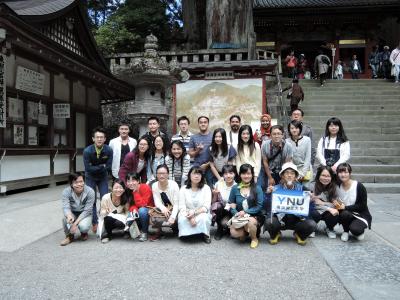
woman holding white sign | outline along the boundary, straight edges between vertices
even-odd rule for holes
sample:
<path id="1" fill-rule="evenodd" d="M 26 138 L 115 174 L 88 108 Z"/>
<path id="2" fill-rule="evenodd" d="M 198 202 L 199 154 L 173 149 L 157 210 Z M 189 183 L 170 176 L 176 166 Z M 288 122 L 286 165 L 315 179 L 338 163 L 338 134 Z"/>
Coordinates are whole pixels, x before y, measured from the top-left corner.
<path id="1" fill-rule="evenodd" d="M 310 214 L 316 223 L 322 220 L 326 223 L 326 233 L 328 237 L 333 239 L 336 238 L 336 234 L 334 230 L 335 225 L 339 222 L 339 211 L 335 208 L 334 201 L 340 202 L 340 191 L 334 179 L 335 177 L 333 171 L 330 167 L 326 166 L 320 166 L 317 171 L 315 179 L 315 183 L 312 183 L 310 188 L 313 193 L 311 199 L 311 201 L 315 204 L 311 210 Z"/>
<path id="2" fill-rule="evenodd" d="M 344 232 L 342 234 L 341 239 L 343 242 L 347 242 L 349 238 L 349 232 L 359 241 L 364 239 L 364 232 L 367 227 L 371 229 L 372 218 L 367 205 L 367 191 L 363 184 L 352 179 L 351 180 L 352 167 L 347 163 L 343 163 L 338 166 L 337 171 L 338 176 L 341 182 L 340 187 L 344 203 L 335 203 L 340 211 L 339 218 L 339 222 L 342 224 Z"/>
<path id="3" fill-rule="evenodd" d="M 281 212 L 272 214 L 272 216 L 267 218 L 265 222 L 264 230 L 268 231 L 270 235 L 269 243 L 273 245 L 277 244 L 281 237 L 281 230 L 294 230 L 294 235 L 298 244 L 301 245 L 305 245 L 307 237 L 316 229 L 316 223 L 308 215 L 304 216 L 300 212 L 305 209 L 307 211 L 309 207 L 304 207 L 305 203 L 305 199 L 303 191 L 304 189 L 303 185 L 296 180 L 299 175 L 296 165 L 291 162 L 284 163 L 280 172 L 281 179 L 280 184 L 268 187 L 267 193 L 281 193 L 282 197 L 276 197 L 283 199 L 279 208 Z M 285 195 L 296 194 L 296 193 L 302 196 L 293 197 L 289 196 L 285 197 Z M 274 203 L 272 203 L 272 211 L 274 211 Z M 298 209 L 298 213 L 293 212 Z"/>
<path id="4" fill-rule="evenodd" d="M 261 187 L 257 186 L 255 182 L 254 168 L 249 164 L 244 164 L 240 166 L 239 172 L 240 182 L 238 185 L 233 186 L 229 196 L 230 212 L 233 217 L 228 224 L 230 223 L 230 232 L 232 237 L 238 238 L 243 242 L 249 234 L 251 241 L 250 247 L 253 249 L 258 246 L 258 240 L 257 233 L 258 229 L 263 222 L 263 217 L 261 212 L 264 203 L 263 198 L 263 193 Z"/>

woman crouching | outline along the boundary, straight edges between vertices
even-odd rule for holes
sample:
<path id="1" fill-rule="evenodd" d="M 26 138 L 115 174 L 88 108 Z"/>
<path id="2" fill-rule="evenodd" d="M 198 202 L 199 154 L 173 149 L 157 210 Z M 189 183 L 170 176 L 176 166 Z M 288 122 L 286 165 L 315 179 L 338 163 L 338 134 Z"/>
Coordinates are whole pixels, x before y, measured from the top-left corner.
<path id="1" fill-rule="evenodd" d="M 276 213 L 266 219 L 265 225 L 264 229 L 268 231 L 270 235 L 270 244 L 273 245 L 278 243 L 281 236 L 281 230 L 294 230 L 294 235 L 298 244 L 301 245 L 305 245 L 307 237 L 313 232 L 315 231 L 316 226 L 316 222 L 308 217 L 303 217 L 291 214 Z M 302 184 L 296 181 L 299 174 L 296 166 L 292 162 L 283 163 L 282 169 L 279 174 L 281 178 L 280 184 L 273 186 L 269 186 L 266 193 L 270 193 L 277 189 L 303 191 L 303 187 Z"/>
<path id="2" fill-rule="evenodd" d="M 205 177 L 203 171 L 197 167 L 192 167 L 189 172 L 186 186 L 181 188 L 179 196 L 179 216 L 178 221 L 179 237 L 189 236 L 202 234 L 205 243 L 211 243 L 210 235 L 211 217 L 210 211 L 211 201 L 211 190 L 208 185 L 205 184 Z"/>
<path id="3" fill-rule="evenodd" d="M 258 246 L 258 240 L 257 233 L 259 225 L 262 224 L 262 215 L 261 211 L 264 203 L 263 198 L 263 193 L 261 187 L 257 186 L 254 179 L 254 168 L 249 164 L 242 164 L 239 170 L 240 183 L 232 187 L 229 199 L 230 207 L 230 211 L 233 216 L 231 220 L 230 229 L 231 237 L 238 238 L 243 242 L 249 234 L 251 241 L 250 247 L 253 249 Z"/>

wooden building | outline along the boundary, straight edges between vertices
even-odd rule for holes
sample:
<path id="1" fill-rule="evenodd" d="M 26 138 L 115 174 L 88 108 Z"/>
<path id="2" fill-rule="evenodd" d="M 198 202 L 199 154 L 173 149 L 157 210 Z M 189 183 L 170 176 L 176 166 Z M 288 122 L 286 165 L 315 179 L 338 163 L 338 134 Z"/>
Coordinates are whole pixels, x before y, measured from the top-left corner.
<path id="1" fill-rule="evenodd" d="M 339 59 L 348 64 L 353 53 L 357 55 L 363 70 L 362 78 L 370 78 L 371 71 L 368 67 L 368 56 L 373 46 L 377 45 L 382 49 L 384 45 L 389 45 L 391 50 L 398 45 L 400 36 L 399 24 L 400 0 L 338 0 L 334 1 L 328 0 L 254 0 L 253 5 L 254 30 L 257 36 L 257 48 L 263 48 L 281 53 L 283 59 L 292 48 L 297 56 L 303 52 L 309 62 L 313 62 L 319 47 L 324 46 L 328 55 L 334 54 L 335 62 Z M 331 47 L 337 50 L 331 52 Z"/>
<path id="2" fill-rule="evenodd" d="M 83 148 L 91 142 L 91 129 L 102 124 L 101 108 L 100 103 L 102 99 L 126 98 L 133 96 L 133 87 L 128 84 L 113 77 L 97 48 L 89 27 L 82 0 L 28 0 L 26 1 L 0 1 L 0 44 L 1 48 L 0 63 L 0 176 L 1 193 L 11 190 L 40 185 L 53 184 L 66 180 L 70 171 L 80 171 L 84 169 L 82 156 Z"/>

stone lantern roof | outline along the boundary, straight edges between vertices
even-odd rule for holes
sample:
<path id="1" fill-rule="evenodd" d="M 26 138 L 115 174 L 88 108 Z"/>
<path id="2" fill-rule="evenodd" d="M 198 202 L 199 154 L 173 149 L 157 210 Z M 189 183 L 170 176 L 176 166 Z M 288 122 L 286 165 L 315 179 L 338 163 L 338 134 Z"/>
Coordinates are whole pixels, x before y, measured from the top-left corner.
<path id="1" fill-rule="evenodd" d="M 183 71 L 178 62 L 174 60 L 167 62 L 164 58 L 160 57 L 157 51 L 158 47 L 158 41 L 157 37 L 151 34 L 146 37 L 144 47 L 145 51 L 143 56 L 141 57 L 132 58 L 129 64 L 121 65 L 117 65 L 112 69 L 113 74 L 119 78 L 136 86 L 151 83 L 158 83 L 164 86 L 170 86 L 170 85 L 185 81 L 188 79 L 189 75 L 187 71 Z"/>

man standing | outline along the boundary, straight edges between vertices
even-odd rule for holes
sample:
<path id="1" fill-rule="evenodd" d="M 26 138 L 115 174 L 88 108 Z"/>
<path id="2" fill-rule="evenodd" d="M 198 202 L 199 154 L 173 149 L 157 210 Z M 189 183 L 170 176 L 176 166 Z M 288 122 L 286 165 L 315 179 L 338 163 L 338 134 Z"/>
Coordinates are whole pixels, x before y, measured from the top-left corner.
<path id="1" fill-rule="evenodd" d="M 128 124 L 124 122 L 121 122 L 118 127 L 119 136 L 111 140 L 110 141 L 109 145 L 113 151 L 112 170 L 112 174 L 114 178 L 118 178 L 118 174 L 120 167 L 122 164 L 126 155 L 136 147 L 137 141 L 133 138 L 129 136 L 130 128 Z"/>
<path id="2" fill-rule="evenodd" d="M 92 220 L 92 213 L 93 205 L 95 202 L 95 194 L 92 188 L 85 185 L 84 178 L 81 173 L 73 173 L 69 175 L 69 187 L 65 188 L 62 194 L 62 204 L 64 216 L 62 220 L 64 230 L 66 237 L 60 244 L 61 246 L 65 246 L 71 243 L 74 239 L 74 235 L 79 228 L 81 235 L 81 239 L 84 241 L 88 239 L 88 233 Z"/>
<path id="3" fill-rule="evenodd" d="M 85 172 L 86 184 L 94 190 L 96 197 L 93 206 L 93 217 L 92 222 L 93 226 L 92 230 L 96 233 L 98 220 L 97 216 L 96 203 L 97 196 L 96 187 L 98 187 L 100 195 L 100 200 L 108 191 L 108 173 L 111 172 L 113 154 L 113 150 L 109 146 L 105 144 L 106 138 L 106 134 L 104 129 L 100 127 L 96 127 L 92 133 L 92 139 L 94 143 L 84 149 L 83 156 L 85 168 Z"/>
<path id="4" fill-rule="evenodd" d="M 160 136 L 164 138 L 165 141 L 169 141 L 167 134 L 159 130 L 160 126 L 160 121 L 158 117 L 152 116 L 148 118 L 148 130 L 149 130 L 144 136 L 148 137 L 150 141 L 154 144 L 154 141 L 156 137 L 160 135 Z M 167 148 L 169 148 L 168 146 L 167 144 Z"/>
<path id="5" fill-rule="evenodd" d="M 178 117 L 177 124 L 179 128 L 180 129 L 178 133 L 172 136 L 171 141 L 172 142 L 176 140 L 180 140 L 183 144 L 186 149 L 187 153 L 189 150 L 189 145 L 190 139 L 193 134 L 189 131 L 190 120 L 185 116 Z"/>
<path id="6" fill-rule="evenodd" d="M 399 83 L 400 79 L 400 42 L 399 44 L 391 53 L 390 57 L 390 61 L 395 68 L 395 83 Z"/>
<path id="7" fill-rule="evenodd" d="M 330 66 L 331 66 L 331 62 L 328 56 L 324 55 L 322 49 L 319 50 L 319 54 L 315 59 L 314 65 L 315 71 L 315 73 L 319 75 L 321 88 L 324 84 L 327 78 L 328 71 Z"/>
<path id="8" fill-rule="evenodd" d="M 193 166 L 201 168 L 204 172 L 208 169 L 210 163 L 209 158 L 209 154 L 208 150 L 211 144 L 212 140 L 212 133 L 209 132 L 209 118 L 205 116 L 200 116 L 198 119 L 199 133 L 191 136 L 189 144 L 189 154 L 193 159 Z"/>
<path id="9" fill-rule="evenodd" d="M 227 133 L 227 139 L 228 145 L 232 145 L 232 147 L 236 150 L 237 150 L 238 140 L 238 134 L 241 124 L 241 119 L 239 115 L 232 115 L 229 120 L 230 122 L 230 129 Z"/>
<path id="10" fill-rule="evenodd" d="M 376 79 L 378 78 L 379 64 L 379 53 L 377 45 L 372 48 L 372 51 L 369 56 L 368 61 L 370 66 L 372 70 L 372 79 Z"/>
<path id="11" fill-rule="evenodd" d="M 390 60 L 390 55 L 389 46 L 384 46 L 384 50 L 379 55 L 379 59 L 380 65 L 382 72 L 383 78 L 386 79 L 390 78 L 391 65 Z"/>
<path id="12" fill-rule="evenodd" d="M 300 121 L 303 125 L 301 134 L 302 136 L 306 136 L 310 138 L 312 147 L 311 152 L 311 164 L 314 165 L 316 154 L 316 150 L 313 141 L 313 130 L 311 126 L 307 124 L 304 123 L 303 119 L 304 115 L 304 111 L 299 108 L 291 112 L 291 120 L 293 120 Z M 289 138 L 289 135 L 286 128 L 285 133 L 285 138 Z"/>
<path id="13" fill-rule="evenodd" d="M 357 55 L 354 54 L 352 57 L 352 60 L 350 62 L 350 71 L 352 75 L 352 79 L 359 79 L 358 74 L 361 73 L 361 67 L 360 63 L 357 59 Z"/>

